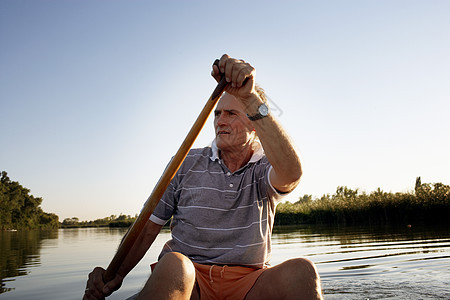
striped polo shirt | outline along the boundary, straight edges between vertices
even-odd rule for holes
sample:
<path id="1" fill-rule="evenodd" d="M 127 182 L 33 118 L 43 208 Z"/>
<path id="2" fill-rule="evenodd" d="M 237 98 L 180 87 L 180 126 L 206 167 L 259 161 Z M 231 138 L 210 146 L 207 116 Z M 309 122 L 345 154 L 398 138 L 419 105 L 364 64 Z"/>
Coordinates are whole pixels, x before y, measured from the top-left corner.
<path id="1" fill-rule="evenodd" d="M 276 206 L 282 197 L 272 186 L 269 179 L 269 173 L 272 167 L 268 161 L 259 142 L 249 163 L 234 173 L 230 171 L 219 157 L 217 147 L 214 141 L 211 146 L 200 149 L 192 149 L 189 153 L 167 189 L 149 220 L 163 226 L 171 217 L 171 231 L 172 239 L 165 244 L 159 258 L 168 252 L 176 251 L 184 254 L 194 262 L 202 264 L 216 264 L 239 265 L 261 268 L 269 263 L 271 251 L 271 236 Z"/>

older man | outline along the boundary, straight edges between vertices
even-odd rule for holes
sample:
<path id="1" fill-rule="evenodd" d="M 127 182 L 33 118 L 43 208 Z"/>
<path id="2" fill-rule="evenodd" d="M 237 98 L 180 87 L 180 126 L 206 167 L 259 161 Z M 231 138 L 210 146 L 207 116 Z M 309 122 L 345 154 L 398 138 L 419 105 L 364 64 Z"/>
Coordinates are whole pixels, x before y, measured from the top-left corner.
<path id="1" fill-rule="evenodd" d="M 223 55 L 217 66 L 213 66 L 212 75 L 218 81 L 222 72 L 229 84 L 214 112 L 215 139 L 210 147 L 191 150 L 166 191 L 140 236 L 112 281 L 106 283 L 102 280 L 104 269 L 98 267 L 90 274 L 84 299 L 101 299 L 120 287 L 124 277 L 142 258 L 166 222 L 171 218 L 172 239 L 167 242 L 149 279 L 137 299 L 321 299 L 320 279 L 313 263 L 306 259 L 296 258 L 272 267 L 268 266 L 271 249 L 271 236 L 276 205 L 288 193 L 296 187 L 302 174 L 300 158 L 286 133 L 270 113 L 263 91 L 255 85 L 255 69 L 246 62 Z"/>

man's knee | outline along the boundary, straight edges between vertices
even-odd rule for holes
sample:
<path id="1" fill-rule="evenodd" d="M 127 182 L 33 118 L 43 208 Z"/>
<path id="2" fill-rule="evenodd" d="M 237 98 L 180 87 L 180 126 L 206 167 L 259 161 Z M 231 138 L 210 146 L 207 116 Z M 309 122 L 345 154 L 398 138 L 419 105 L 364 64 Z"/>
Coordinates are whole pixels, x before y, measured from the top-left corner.
<path id="1" fill-rule="evenodd" d="M 192 262 L 185 256 L 180 253 L 173 252 L 165 255 L 158 263 L 140 294 L 138 299 L 147 299 L 151 297 L 153 299 L 189 299 L 191 295 L 195 282 L 195 268 Z"/>
<path id="2" fill-rule="evenodd" d="M 291 259 L 284 262 L 287 263 L 291 265 L 295 265 L 301 267 L 308 267 L 312 265 L 313 265 L 312 261 L 308 260 L 310 259 L 302 258 L 295 258 Z"/>
<path id="3" fill-rule="evenodd" d="M 321 290 L 320 278 L 316 268 L 313 262 L 307 259 L 301 258 L 295 258 L 287 261 L 283 263 L 282 275 L 283 279 L 281 279 L 286 293 L 286 299 L 291 299 L 291 296 L 300 294 L 304 295 L 304 299 L 322 299 Z"/>
<path id="4" fill-rule="evenodd" d="M 318 279 L 319 276 L 316 268 L 313 262 L 307 259 L 303 258 L 296 258 L 287 261 L 283 263 L 284 271 L 287 276 L 292 277 L 299 279 L 303 279 L 307 278 L 310 279 Z"/>
<path id="5" fill-rule="evenodd" d="M 189 258 L 182 254 L 183 253 L 175 252 L 170 252 L 166 254 L 165 254 L 158 263 L 157 265 L 162 264 L 175 264 L 183 266 L 186 264 L 187 265 L 193 265 Z"/>
<path id="6" fill-rule="evenodd" d="M 189 278 L 195 281 L 195 268 L 191 260 L 182 254 L 178 252 L 171 252 L 164 255 L 160 261 L 156 264 L 155 272 L 157 272 L 157 269 L 164 269 L 164 272 L 167 272 L 173 276 L 175 271 L 175 274 L 179 274 Z"/>
<path id="7" fill-rule="evenodd" d="M 298 299 L 301 294 L 303 299 L 321 299 L 321 292 L 320 279 L 317 271 L 314 265 L 310 260 L 302 258 L 296 258 L 284 262 L 265 271 L 256 282 L 254 286 L 248 295 L 248 299 Z"/>

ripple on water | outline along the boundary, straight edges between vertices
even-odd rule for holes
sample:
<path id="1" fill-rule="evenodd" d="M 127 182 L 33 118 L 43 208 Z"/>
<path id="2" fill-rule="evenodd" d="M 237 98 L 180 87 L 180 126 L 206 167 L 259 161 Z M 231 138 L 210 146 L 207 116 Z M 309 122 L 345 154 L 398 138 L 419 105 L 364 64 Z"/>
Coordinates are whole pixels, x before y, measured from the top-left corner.
<path id="1" fill-rule="evenodd" d="M 450 281 L 450 238 L 447 230 L 425 230 L 421 231 L 363 228 L 337 228 L 316 229 L 321 233 L 306 234 L 300 229 L 296 232 L 284 232 L 280 239 L 274 245 L 274 258 L 278 254 L 283 254 L 289 256 L 304 256 L 315 262 L 321 276 L 325 299 L 450 299 L 450 291 L 447 286 Z M 282 262 L 283 258 L 277 258 L 278 262 Z M 292 243 L 291 236 L 296 243 Z M 285 239 L 290 242 L 284 243 Z"/>

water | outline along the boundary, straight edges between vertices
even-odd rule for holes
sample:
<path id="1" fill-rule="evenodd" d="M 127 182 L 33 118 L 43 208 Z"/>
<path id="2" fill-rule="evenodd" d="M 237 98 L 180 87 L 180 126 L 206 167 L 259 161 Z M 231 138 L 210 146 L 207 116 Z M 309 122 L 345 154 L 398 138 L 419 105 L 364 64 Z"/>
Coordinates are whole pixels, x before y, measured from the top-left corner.
<path id="1" fill-rule="evenodd" d="M 339 228 L 302 226 L 277 228 L 273 236 L 273 265 L 294 257 L 305 257 L 315 262 L 321 276 L 325 299 L 450 299 L 450 234 L 448 228 L 421 228 L 417 227 L 387 228 L 347 227 Z M 0 299 L 81 299 L 89 271 L 96 265 L 107 266 L 126 230 L 105 228 L 84 228 L 82 229 L 62 229 L 55 231 L 0 232 L 0 250 L 1 282 Z M 145 257 L 127 277 L 121 289 L 112 295 L 109 299 L 124 299 L 140 290 L 149 274 L 149 265 L 155 261 L 163 244 L 169 237 L 169 231 L 163 231 Z"/>
<path id="2" fill-rule="evenodd" d="M 417 228 L 413 227 L 391 228 L 371 228 L 363 227 L 325 228 L 303 227 L 292 231 L 278 230 L 274 237 L 274 257 L 271 261 L 275 264 L 289 257 L 301 256 L 309 258 L 316 263 L 321 276 L 325 299 L 450 299 L 450 236 L 448 228 Z"/>

